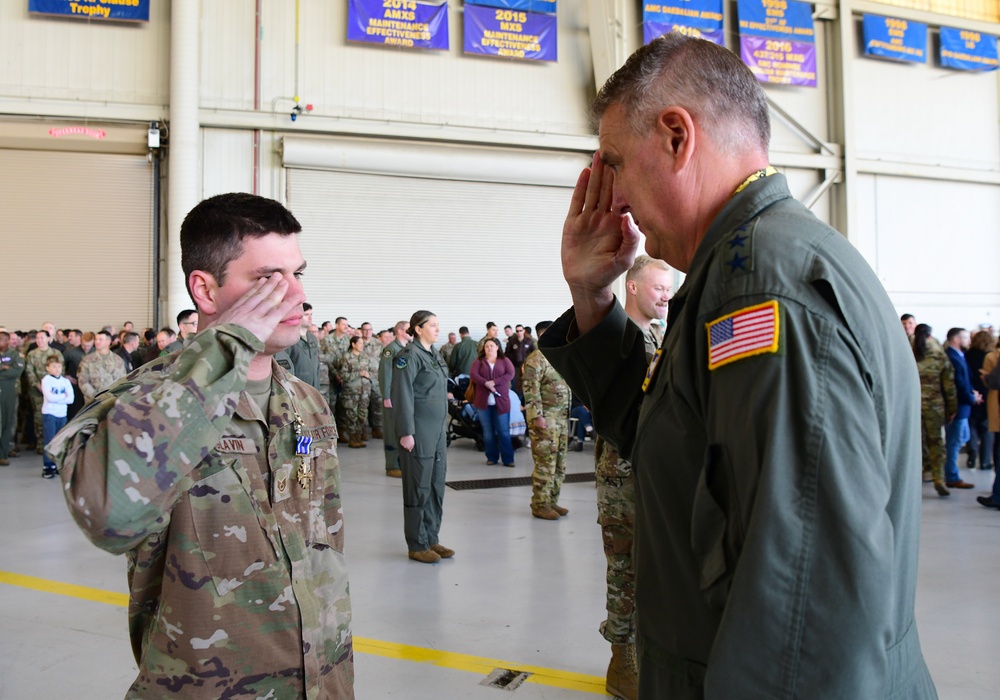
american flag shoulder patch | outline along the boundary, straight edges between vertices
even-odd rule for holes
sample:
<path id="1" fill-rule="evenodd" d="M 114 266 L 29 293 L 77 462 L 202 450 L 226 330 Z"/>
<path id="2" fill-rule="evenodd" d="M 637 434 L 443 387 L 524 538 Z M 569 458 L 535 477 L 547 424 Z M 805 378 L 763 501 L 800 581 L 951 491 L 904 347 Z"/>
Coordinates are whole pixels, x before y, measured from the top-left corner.
<path id="1" fill-rule="evenodd" d="M 706 324 L 708 339 L 708 369 L 712 370 L 740 359 L 761 354 L 778 352 L 780 335 L 780 317 L 778 300 L 773 300 L 764 303 L 744 308 L 719 318 Z"/>

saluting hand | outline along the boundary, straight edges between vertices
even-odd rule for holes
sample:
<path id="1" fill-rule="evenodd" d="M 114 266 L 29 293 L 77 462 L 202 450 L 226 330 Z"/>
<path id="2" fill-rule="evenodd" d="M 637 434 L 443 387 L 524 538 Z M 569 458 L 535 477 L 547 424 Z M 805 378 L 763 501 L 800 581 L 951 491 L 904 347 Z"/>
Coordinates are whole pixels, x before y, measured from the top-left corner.
<path id="1" fill-rule="evenodd" d="M 563 272 L 572 294 L 580 333 L 585 332 L 607 315 L 612 301 L 611 284 L 631 267 L 638 249 L 639 236 L 620 211 L 613 211 L 614 187 L 614 172 L 603 164 L 598 153 L 594 154 L 591 167 L 582 171 L 575 188 L 563 230 L 561 252 Z"/>
<path id="2" fill-rule="evenodd" d="M 305 294 L 300 290 L 288 295 L 289 282 L 279 273 L 275 272 L 269 277 L 258 280 L 251 289 L 232 306 L 221 314 L 216 321 L 217 324 L 231 323 L 244 327 L 260 340 L 265 343 L 280 322 L 288 316 L 305 301 Z"/>

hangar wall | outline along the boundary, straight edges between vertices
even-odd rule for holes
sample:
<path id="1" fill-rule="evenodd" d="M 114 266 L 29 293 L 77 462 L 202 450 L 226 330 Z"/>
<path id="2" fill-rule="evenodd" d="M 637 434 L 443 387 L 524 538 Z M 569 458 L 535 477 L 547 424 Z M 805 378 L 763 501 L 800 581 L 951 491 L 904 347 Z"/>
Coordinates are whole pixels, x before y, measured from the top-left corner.
<path id="1" fill-rule="evenodd" d="M 529 176 L 541 161 L 585 163 L 595 144 L 585 112 L 596 85 L 641 42 L 641 4 L 633 0 L 563 0 L 558 7 L 559 61 L 546 63 L 466 56 L 461 49 L 463 6 L 452 0 L 448 12 L 452 48 L 444 52 L 348 44 L 346 0 L 165 0 L 152 3 L 149 23 L 127 24 L 28 16 L 26 3 L 0 2 L 0 64 L 11 67 L 0 76 L 0 149 L 13 147 L 2 139 L 4 121 L 47 120 L 55 124 L 161 124 L 169 145 L 171 21 L 175 7 L 195 8 L 199 19 L 198 76 L 195 82 L 200 133 L 195 171 L 181 173 L 202 197 L 231 190 L 256 191 L 296 206 L 313 207 L 311 198 L 297 195 L 295 169 L 282 159 L 285 139 L 309 137 L 339 149 L 367 139 L 383 148 L 448 154 L 453 147 L 501 149 L 508 167 L 522 155 L 523 182 L 497 182 L 489 170 L 500 161 L 484 160 L 478 173 L 455 169 L 439 158 L 436 172 L 414 174 L 384 158 L 381 173 L 358 173 L 330 164 L 318 167 L 328 182 L 407 185 L 406 177 L 430 199 L 439 191 L 428 180 L 484 184 L 487 199 L 503 199 L 513 187 L 544 188 L 524 197 L 539 207 L 557 207 L 574 182 L 538 184 Z M 1000 287 L 988 272 L 1000 242 L 994 234 L 1000 221 L 1000 137 L 997 74 L 959 73 L 935 67 L 903 65 L 862 57 L 858 26 L 863 11 L 1000 33 L 1000 25 L 857 0 L 815 2 L 818 87 L 764 86 L 772 105 L 772 160 L 788 177 L 795 196 L 808 200 L 818 216 L 844 232 L 876 269 L 899 308 L 933 324 L 938 335 L 949 325 L 989 321 L 1000 307 Z M 559 275 L 557 258 L 540 268 L 537 257 L 557 245 L 562 211 L 528 216 L 537 230 L 504 224 L 502 210 L 488 207 L 491 226 L 464 235 L 508 243 L 507 264 L 495 284 Z M 455 261 L 445 214 L 441 236 L 426 235 L 458 289 L 476 289 L 485 279 L 479 266 Z M 366 241 L 356 233 L 325 228 L 322 255 L 366 256 Z M 162 324 L 190 302 L 161 283 L 158 304 L 150 307 Z M 336 287 L 323 284 L 312 301 L 323 318 L 341 313 Z M 465 318 L 444 320 L 444 329 L 494 320 L 533 322 L 512 309 L 508 319 L 477 317 L 475 309 L 454 308 Z M 548 283 L 532 313 L 554 316 L 567 299 Z M 162 278 L 179 263 L 179 253 L 164 242 L 158 256 Z M 725 4 L 727 46 L 737 46 L 736 4 Z M 51 299 L 25 299 L 25 317 L 48 316 Z M 385 199 L 377 212 L 384 221 L 398 220 L 397 201 Z M 87 288 L 98 308 L 113 290 L 98 283 Z M 385 247 L 387 278 L 406 267 Z M 295 96 L 313 108 L 293 122 L 289 116 Z M 301 211 L 304 222 L 332 221 L 315 208 Z M 171 167 L 170 146 L 156 151 L 166 173 Z M 417 305 L 445 308 L 449 300 L 432 296 Z M 324 274 L 318 261 L 309 268 L 313 279 Z M 163 217 L 163 227 L 174 230 L 180 225 Z M 56 325 L 72 325 L 76 320 L 55 318 Z M 336 206 L 336 191 L 323 206 Z"/>

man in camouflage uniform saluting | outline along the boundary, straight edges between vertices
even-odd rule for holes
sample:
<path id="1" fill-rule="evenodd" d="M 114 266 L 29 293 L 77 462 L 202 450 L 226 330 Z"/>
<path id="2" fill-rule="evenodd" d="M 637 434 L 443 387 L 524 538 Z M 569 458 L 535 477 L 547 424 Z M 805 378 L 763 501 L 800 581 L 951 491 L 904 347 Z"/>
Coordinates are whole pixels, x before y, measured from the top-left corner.
<path id="1" fill-rule="evenodd" d="M 76 522 L 96 545 L 113 553 L 128 553 L 130 630 L 139 672 L 127 698 L 199 698 L 242 697 L 353 698 L 353 654 L 335 426 L 328 405 L 318 391 L 278 367 L 272 355 L 298 341 L 304 296 L 300 278 L 305 266 L 295 235 L 302 227 L 279 203 L 249 194 L 225 194 L 206 200 L 190 211 L 181 228 L 182 266 L 204 327 L 180 352 L 154 361 L 102 394 L 59 433 L 48 449 L 61 468 L 67 502 Z"/>
<path id="2" fill-rule="evenodd" d="M 537 519 L 556 520 L 561 516 L 568 514 L 569 510 L 558 505 L 560 490 L 565 477 L 566 455 L 568 443 L 568 423 L 571 394 L 569 387 L 544 356 L 536 348 L 526 358 L 522 365 L 522 385 L 524 393 L 524 404 L 534 463 L 532 486 L 531 512 Z M 538 322 L 536 327 L 540 336 L 552 321 Z"/>

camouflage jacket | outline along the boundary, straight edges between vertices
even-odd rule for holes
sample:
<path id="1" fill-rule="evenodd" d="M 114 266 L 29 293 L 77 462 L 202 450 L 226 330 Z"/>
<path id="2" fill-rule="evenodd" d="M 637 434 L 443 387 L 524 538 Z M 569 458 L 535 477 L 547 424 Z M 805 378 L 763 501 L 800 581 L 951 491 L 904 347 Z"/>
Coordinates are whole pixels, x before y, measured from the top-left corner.
<path id="1" fill-rule="evenodd" d="M 338 373 L 344 383 L 344 388 L 353 391 L 359 392 L 366 391 L 371 385 L 371 381 L 376 378 L 377 370 L 368 355 L 364 351 L 357 357 L 350 351 L 340 357 L 337 367 Z M 361 371 L 367 371 L 369 376 L 362 378 Z"/>
<path id="2" fill-rule="evenodd" d="M 598 436 L 595 446 L 595 469 L 596 477 L 603 480 L 607 484 L 613 484 L 622 485 L 621 479 L 631 478 L 632 466 L 628 460 L 623 459 L 612 445 Z M 658 325 L 651 325 L 649 330 L 642 330 L 643 338 L 648 360 L 650 360 L 662 342 L 663 327 Z"/>
<path id="3" fill-rule="evenodd" d="M 924 360 L 917 362 L 921 391 L 921 413 L 938 415 L 943 421 L 957 412 L 958 405 L 953 365 L 939 344 L 928 342 Z"/>
<path id="4" fill-rule="evenodd" d="M 335 368 L 342 356 L 350 351 L 350 336 L 346 335 L 339 339 L 335 333 L 329 333 L 322 342 L 321 352 L 331 366 Z"/>
<path id="5" fill-rule="evenodd" d="M 383 347 L 381 341 L 377 338 L 373 337 L 364 343 L 363 352 L 371 359 L 373 367 L 377 368 L 379 363 Z"/>
<path id="6" fill-rule="evenodd" d="M 46 374 L 45 361 L 48 356 L 53 354 L 59 357 L 61 363 L 65 365 L 65 361 L 61 352 L 55 349 L 50 347 L 44 351 L 37 347 L 28 353 L 25 359 L 25 373 L 29 387 L 34 391 L 40 393 L 39 387 L 41 380 Z"/>
<path id="7" fill-rule="evenodd" d="M 77 375 L 79 389 L 83 396 L 85 402 L 90 403 L 98 393 L 108 388 L 116 381 L 126 375 L 124 361 L 112 351 L 105 355 L 96 352 L 84 356 L 79 365 Z"/>
<path id="8" fill-rule="evenodd" d="M 522 365 L 522 387 L 524 395 L 524 404 L 526 419 L 529 424 L 541 415 L 548 420 L 559 419 L 567 420 L 571 401 L 571 391 L 566 383 L 540 351 L 536 349 L 529 354 Z"/>
<path id="9" fill-rule="evenodd" d="M 353 660 L 350 607 L 335 429 L 329 407 L 316 390 L 272 364 L 272 381 L 267 418 L 245 391 L 249 362 L 264 346 L 245 329 L 229 324 L 204 329 L 181 351 L 140 368 L 80 412 L 48 447 L 61 468 L 67 502 L 75 521 L 99 548 L 128 555 L 130 634 L 139 672 L 127 698 L 192 698 L 249 697 L 353 698 Z M 312 480 L 297 480 L 303 465 L 312 468 Z M 307 453 L 298 457 L 297 444 Z"/>

